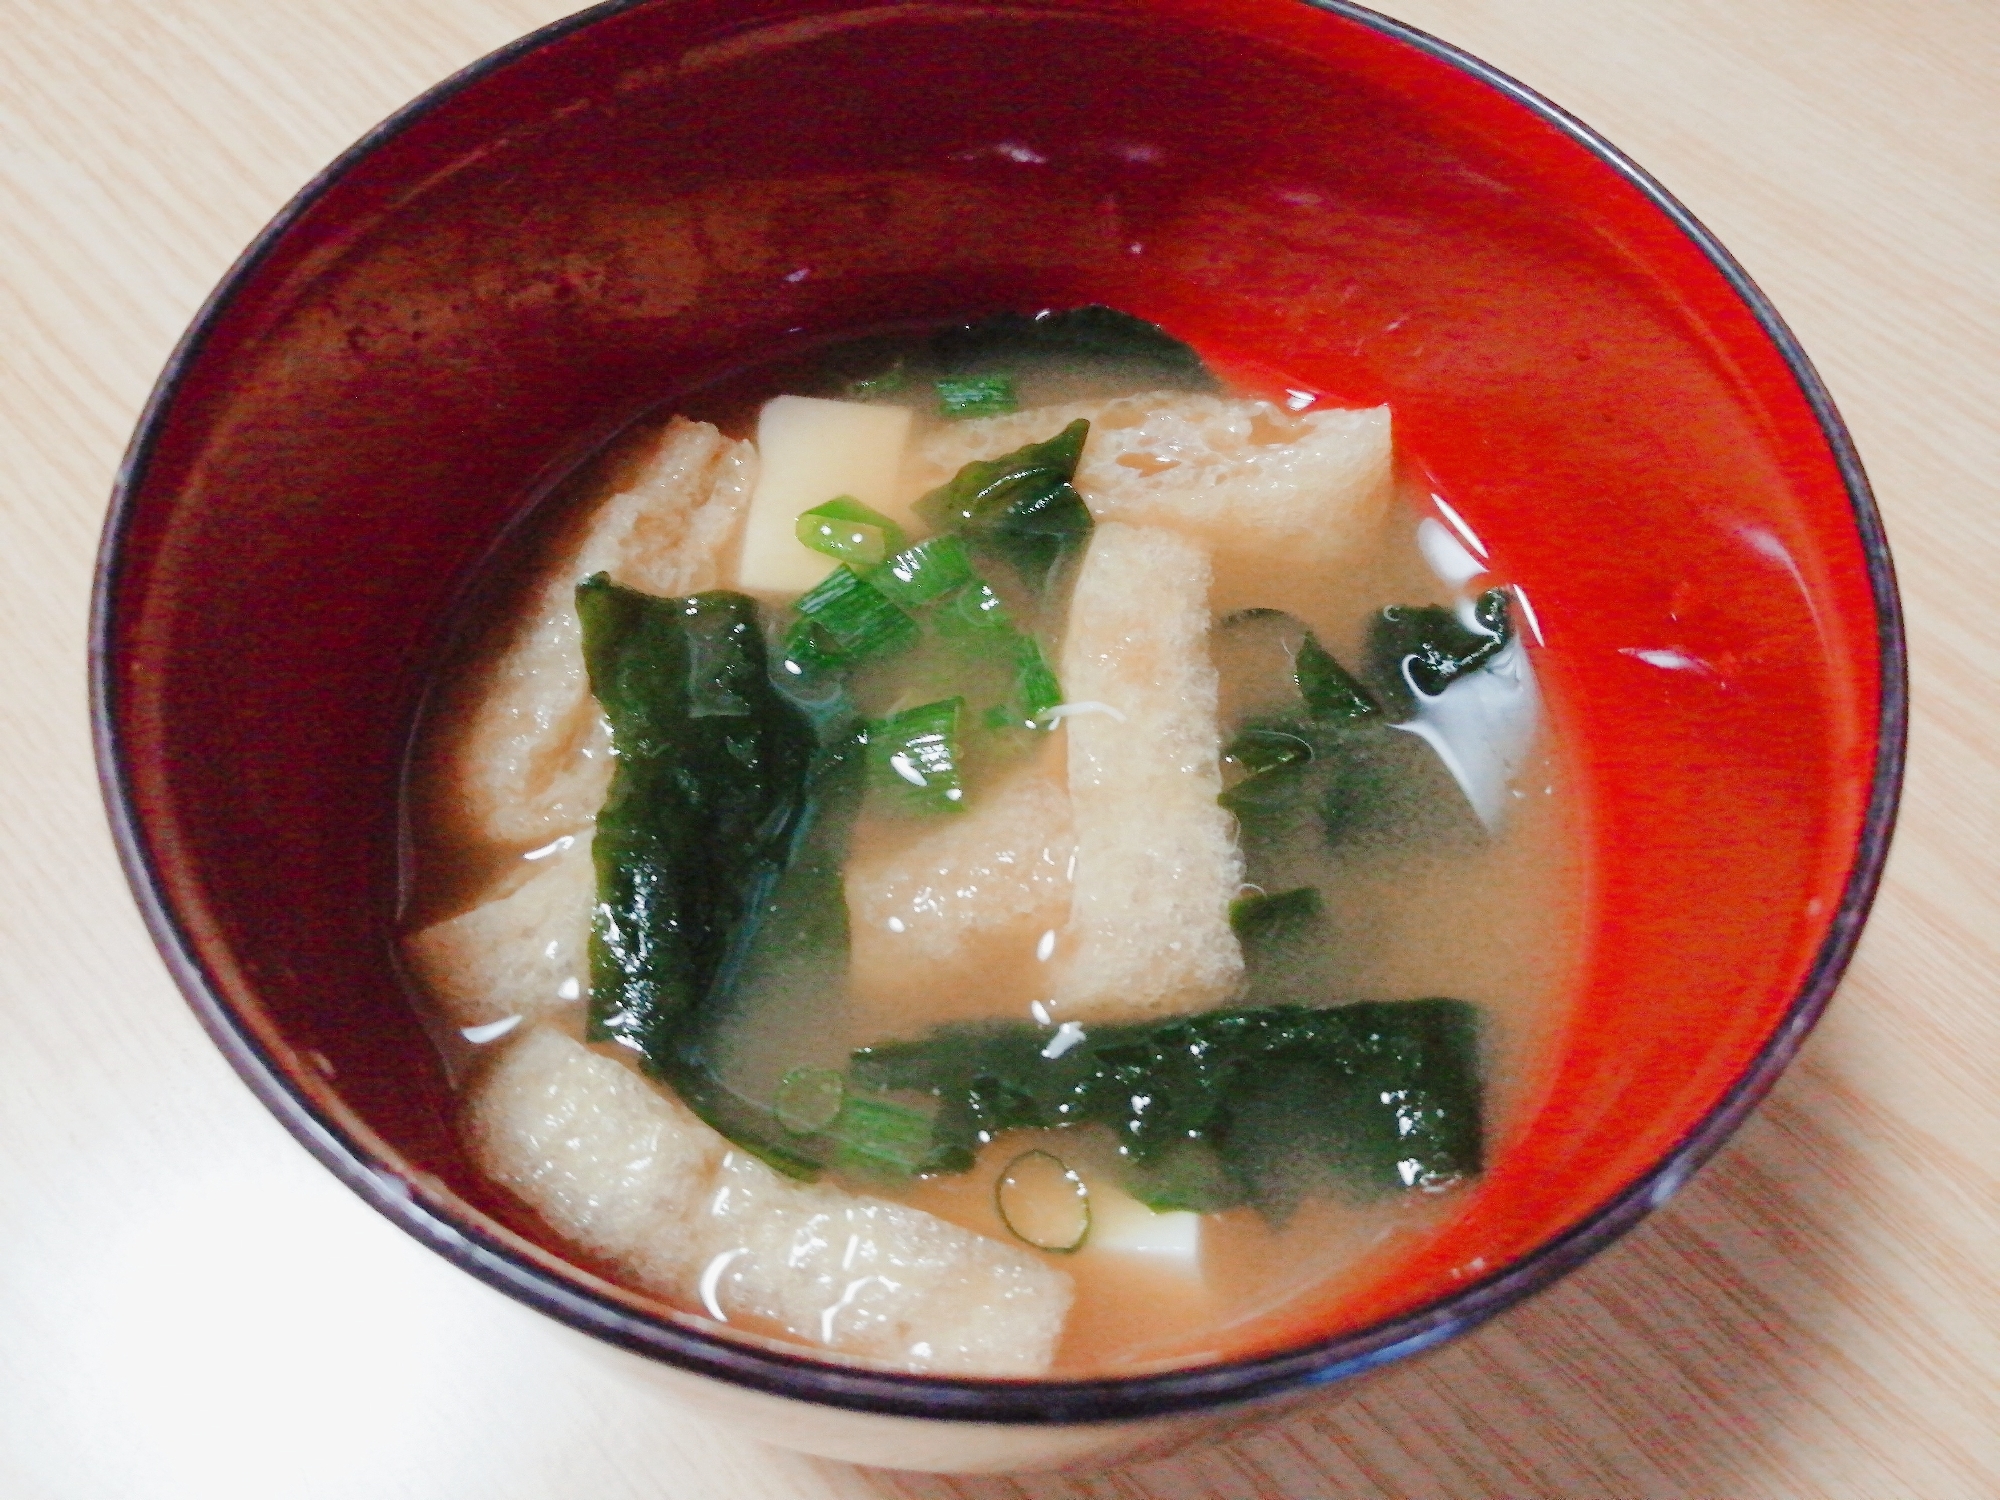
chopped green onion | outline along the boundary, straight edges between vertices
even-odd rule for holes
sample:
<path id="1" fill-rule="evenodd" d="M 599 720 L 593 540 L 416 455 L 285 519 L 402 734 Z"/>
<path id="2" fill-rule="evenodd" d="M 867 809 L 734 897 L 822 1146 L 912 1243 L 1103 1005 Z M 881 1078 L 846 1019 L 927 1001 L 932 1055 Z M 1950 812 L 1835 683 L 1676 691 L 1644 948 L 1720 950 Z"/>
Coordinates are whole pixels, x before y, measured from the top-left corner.
<path id="1" fill-rule="evenodd" d="M 845 1095 L 843 1075 L 834 1069 L 802 1067 L 793 1069 L 782 1078 L 774 1094 L 773 1111 L 780 1125 L 792 1134 L 809 1135 L 824 1131 L 840 1115 Z"/>
<path id="2" fill-rule="evenodd" d="M 1230 924 L 1237 937 L 1246 944 L 1262 940 L 1285 940 L 1296 936 L 1322 914 L 1323 905 L 1317 888 L 1307 886 L 1273 894 L 1257 893 L 1241 897 L 1232 902 L 1229 909 Z"/>
<path id="3" fill-rule="evenodd" d="M 846 660 L 845 655 L 833 637 L 810 620 L 802 619 L 794 623 L 784 638 L 780 654 L 780 667 L 788 679 L 811 681 L 840 667 Z"/>
<path id="4" fill-rule="evenodd" d="M 1032 1149 L 1013 1158 L 995 1184 L 995 1204 L 1001 1220 L 1016 1237 L 1035 1248 L 1058 1253 L 1074 1253 L 1086 1243 L 1091 1223 L 1089 1192 L 1081 1177 L 1052 1153 Z"/>
<path id="5" fill-rule="evenodd" d="M 963 542 L 955 535 L 935 536 L 899 551 L 866 574 L 868 581 L 896 605 L 911 611 L 977 579 Z"/>
<path id="6" fill-rule="evenodd" d="M 1365 688 L 1308 631 L 1301 644 L 1295 662 L 1295 678 L 1302 698 L 1313 717 L 1322 720 L 1347 720 L 1367 718 L 1379 714 L 1379 706 Z"/>
<path id="7" fill-rule="evenodd" d="M 1048 711 L 1062 702 L 1062 689 L 1055 673 L 1048 663 L 1037 640 L 1023 634 L 1017 638 L 1014 704 L 1020 711 L 1023 719 L 1030 722 L 1038 720 Z"/>
<path id="8" fill-rule="evenodd" d="M 1089 430 L 1088 420 L 1078 419 L 1057 435 L 995 459 L 968 463 L 946 484 L 930 492 L 916 504 L 918 514 L 937 527 L 958 532 L 996 552 L 1016 566 L 1030 586 L 1041 588 L 1068 553 L 1085 542 L 1094 526 L 1090 511 L 1071 482 Z"/>
<path id="9" fill-rule="evenodd" d="M 940 603 L 933 618 L 939 632 L 949 638 L 966 643 L 991 642 L 996 635 L 1013 630 L 1012 618 L 999 596 L 982 580 L 974 580 Z"/>
<path id="10" fill-rule="evenodd" d="M 925 1169 L 933 1148 L 934 1126 L 931 1113 L 888 1101 L 858 1095 L 848 1091 L 836 1116 L 823 1133 L 832 1146 L 830 1165 L 849 1174 L 906 1179 Z"/>
<path id="11" fill-rule="evenodd" d="M 963 806 L 960 720 L 964 699 L 957 697 L 908 709 L 868 725 L 868 763 L 872 783 L 884 791 L 896 794 L 906 807 L 925 812 L 949 811 Z"/>
<path id="12" fill-rule="evenodd" d="M 801 618 L 786 636 L 784 671 L 795 677 L 808 676 L 831 667 L 846 667 L 909 647 L 919 637 L 915 622 L 878 589 L 847 566 L 839 567 L 796 602 Z"/>
<path id="13" fill-rule="evenodd" d="M 850 496 L 841 496 L 801 514 L 796 525 L 796 536 L 805 547 L 859 567 L 873 567 L 904 547 L 906 539 L 897 523 Z"/>
<path id="14" fill-rule="evenodd" d="M 934 381 L 939 403 L 939 414 L 946 419 L 961 419 L 1009 414 L 1017 410 L 1016 390 L 1012 378 L 1004 373 L 981 375 L 947 376 Z"/>

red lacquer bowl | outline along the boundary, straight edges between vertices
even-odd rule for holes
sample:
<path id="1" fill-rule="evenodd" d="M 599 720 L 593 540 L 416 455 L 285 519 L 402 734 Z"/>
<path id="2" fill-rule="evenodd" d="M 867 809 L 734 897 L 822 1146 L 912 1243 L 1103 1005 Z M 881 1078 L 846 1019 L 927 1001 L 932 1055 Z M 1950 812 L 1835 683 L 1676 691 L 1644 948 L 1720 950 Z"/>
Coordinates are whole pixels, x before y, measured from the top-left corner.
<path id="1" fill-rule="evenodd" d="M 1483 65 L 1396 23 L 1332 0 L 854 4 L 833 0 L 645 0 L 601 6 L 486 59 L 384 124 L 299 196 L 228 276 L 172 358 L 136 435 L 107 526 L 92 631 L 98 751 L 113 822 L 131 880 L 163 952 L 205 1025 L 266 1104 L 337 1174 L 409 1232 L 504 1291 L 653 1362 L 783 1442 L 878 1462 L 1002 1468 L 1077 1456 L 1198 1416 L 1344 1379 L 1467 1329 L 1578 1264 L 1667 1197 L 1764 1094 L 1825 1003 L 1855 942 L 1885 856 L 1901 769 L 1905 693 L 1898 605 L 1882 531 L 1851 443 L 1802 351 L 1739 267 L 1659 186 L 1574 120 Z M 634 415 L 743 365 L 847 330 L 1097 300 L 1158 320 L 1223 363 L 1278 373 L 1347 402 L 1392 404 L 1401 440 L 1490 544 L 1533 606 L 1540 681 L 1577 758 L 1591 841 L 1590 937 L 1559 1077 L 1527 1140 L 1502 1155 L 1455 1226 L 1336 1321 L 1272 1323 L 1228 1364 L 1113 1381 L 1006 1383 L 877 1374 L 720 1337 L 562 1264 L 476 1178 L 454 1138 L 445 1080 L 391 968 L 398 776 L 419 690 L 465 580 L 522 510 Z"/>

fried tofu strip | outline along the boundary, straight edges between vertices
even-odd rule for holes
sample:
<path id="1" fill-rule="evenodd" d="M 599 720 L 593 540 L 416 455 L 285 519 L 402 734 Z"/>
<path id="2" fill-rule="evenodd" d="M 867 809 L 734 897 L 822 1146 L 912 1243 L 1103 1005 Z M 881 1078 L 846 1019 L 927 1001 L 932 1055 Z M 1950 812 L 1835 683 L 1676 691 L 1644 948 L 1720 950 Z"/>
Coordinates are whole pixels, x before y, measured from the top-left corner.
<path id="1" fill-rule="evenodd" d="M 1209 568 L 1202 549 L 1185 537 L 1167 529 L 1107 521 L 1096 528 L 1076 578 L 1060 673 L 1072 710 L 1064 719 L 1076 857 L 1070 923 L 1057 945 L 1058 966 L 1049 1010 L 1058 1020 L 1108 1020 L 1192 1012 L 1214 1007 L 1240 986 L 1244 961 L 1227 913 L 1243 877 L 1231 818 L 1215 801 L 1221 789 L 1217 675 L 1207 651 Z"/>
<path id="2" fill-rule="evenodd" d="M 1083 402 L 958 423 L 932 433 L 918 446 L 904 482 L 915 493 L 943 483 L 969 460 L 991 458 L 1052 435 L 1078 416 L 1093 423 L 1074 480 L 1096 518 L 1166 528 L 1201 544 L 1213 567 L 1211 606 L 1218 617 L 1251 606 L 1284 609 L 1324 632 L 1336 630 L 1346 607 L 1340 574 L 1370 543 L 1392 505 L 1392 438 L 1389 408 L 1292 412 L 1262 400 L 1158 392 Z"/>
<path id="3" fill-rule="evenodd" d="M 1029 1002 L 1043 997 L 1047 971 L 1045 937 L 1067 924 L 1071 903 L 1070 865 L 1074 839 L 1059 744 L 1050 744 L 1039 758 L 981 792 L 964 812 L 908 825 L 863 822 L 842 874 L 850 931 L 849 993 L 856 1035 L 873 1039 L 920 1032 L 941 1022 L 1026 1013 Z"/>
<path id="4" fill-rule="evenodd" d="M 449 775 L 469 832 L 503 844 L 532 845 L 590 824 L 602 802 L 610 775 L 609 732 L 590 693 L 574 599 L 575 583 L 601 570 L 630 587 L 669 597 L 721 586 L 756 472 L 753 445 L 724 438 L 713 426 L 676 417 L 665 428 L 631 484 L 601 502 L 534 588 L 520 628 L 475 689 L 464 724 L 449 751 Z"/>
<path id="5" fill-rule="evenodd" d="M 681 1104 L 621 1064 L 549 1027 L 535 1027 L 511 1042 L 475 1086 L 466 1120 L 466 1136 L 483 1171 L 522 1198 L 565 1238 L 620 1266 L 652 1292 L 758 1331 L 781 1329 L 819 1349 L 915 1371 L 981 1376 L 1034 1376 L 1048 1369 L 1074 1291 L 1070 1277 L 1030 1252 L 969 1232 L 923 1211 L 825 1184 L 797 1184 L 729 1145 Z"/>
<path id="6" fill-rule="evenodd" d="M 468 1029 L 516 1016 L 530 1019 L 579 1005 L 590 988 L 588 946 L 596 885 L 588 832 L 556 839 L 531 862 L 525 881 L 512 874 L 465 912 L 405 936 L 401 946 L 406 965 L 452 1025 Z"/>

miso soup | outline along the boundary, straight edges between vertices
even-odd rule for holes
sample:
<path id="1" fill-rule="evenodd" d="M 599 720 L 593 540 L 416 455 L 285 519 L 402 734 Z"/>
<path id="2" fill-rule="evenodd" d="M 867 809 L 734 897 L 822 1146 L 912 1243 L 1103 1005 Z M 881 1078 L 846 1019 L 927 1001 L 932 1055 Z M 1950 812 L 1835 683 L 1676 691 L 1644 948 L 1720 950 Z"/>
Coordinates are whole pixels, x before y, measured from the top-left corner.
<path id="1" fill-rule="evenodd" d="M 483 578 L 421 722 L 409 783 L 405 963 L 463 1092 L 463 1131 L 481 1169 L 538 1216 L 552 1244 L 695 1317 L 897 1369 L 1021 1377 L 1120 1373 L 1227 1356 L 1251 1322 L 1377 1283 L 1459 1211 L 1537 1103 L 1560 1032 L 1582 878 L 1570 791 L 1537 694 L 1533 628 L 1497 559 L 1395 449 L 1393 412 L 1330 408 L 1307 392 L 1226 389 L 1192 348 L 1125 314 L 1093 307 L 860 341 L 687 394 L 675 415 L 632 430 L 545 506 Z"/>

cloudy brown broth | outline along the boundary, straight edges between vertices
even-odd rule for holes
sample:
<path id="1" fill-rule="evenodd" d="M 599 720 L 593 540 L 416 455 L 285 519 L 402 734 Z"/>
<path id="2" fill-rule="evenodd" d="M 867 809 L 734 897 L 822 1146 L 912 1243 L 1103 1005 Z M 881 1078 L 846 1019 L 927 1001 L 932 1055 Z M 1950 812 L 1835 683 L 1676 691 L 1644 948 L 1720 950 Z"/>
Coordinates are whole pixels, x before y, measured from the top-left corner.
<path id="1" fill-rule="evenodd" d="M 1548 1084 L 1576 953 L 1583 872 L 1573 784 L 1543 713 L 1483 819 L 1427 739 L 1390 735 L 1408 814 L 1331 842 L 1308 829 L 1252 840 L 1252 867 L 1273 889 L 1315 888 L 1322 911 L 1309 951 L 1284 951 L 1216 1004 L 1245 1005 L 1266 993 L 1318 1007 L 1450 996 L 1477 1006 L 1486 1163 L 1507 1152 Z M 838 1073 L 857 1049 L 925 1038 L 943 1023 L 1063 1023 L 1053 972 L 1066 961 L 1076 839 L 1060 822 L 1076 719 L 1064 704 L 1052 725 L 984 740 L 968 731 L 962 758 L 966 805 L 943 813 L 915 813 L 877 785 L 861 800 L 843 851 L 850 964 L 784 974 L 711 1018 L 705 1055 L 727 1088 L 767 1101 L 801 1068 Z M 967 1353 L 958 1372 L 1066 1376 L 1127 1371 L 1221 1357 L 1247 1324 L 1308 1301 L 1321 1317 L 1345 1288 L 1371 1287 L 1462 1210 L 1472 1183 L 1381 1194 L 1316 1191 L 1274 1213 L 1249 1202 L 1202 1216 L 1154 1215 L 1124 1192 L 1112 1127 L 1001 1130 L 968 1170 L 902 1175 L 832 1169 L 821 1178 L 863 1201 L 894 1202 L 989 1241 L 1066 1277 L 1074 1297 L 1039 1362 Z M 581 1043 L 590 972 L 580 959 L 579 865 L 561 917 L 534 910 L 486 929 L 475 961 L 420 936 L 519 888 L 590 835 L 559 817 L 499 837 L 466 786 L 469 731 L 530 616 L 605 496 L 631 487 L 653 462 L 658 421 L 637 428 L 580 471 L 500 550 L 467 596 L 458 645 L 441 666 L 415 741 L 406 799 L 405 952 L 419 1000 L 469 1102 L 467 1134 L 492 1170 L 495 1110 L 478 1099 L 502 1056 L 538 1027 Z M 1282 581 L 1269 604 L 1310 600 L 1314 637 L 1344 665 L 1365 658 L 1371 621 L 1387 606 L 1456 605 L 1508 579 L 1500 557 L 1473 580 L 1443 578 L 1419 538 L 1448 520 L 1399 453 L 1393 498 L 1344 550 L 1338 579 Z M 752 1251 L 726 1237 L 699 1268 L 636 1249 L 638 1231 L 536 1196 L 517 1151 L 497 1175 L 552 1224 L 552 1238 L 626 1270 L 634 1285 L 749 1331 L 794 1336 L 834 1354 L 942 1370 L 930 1352 L 905 1358 L 877 1344 L 817 1338 L 845 1313 L 801 1314 L 783 1288 L 727 1306 L 728 1278 Z M 786 392 L 909 406 L 913 415 L 900 484 L 934 484 L 923 456 L 979 429 L 938 415 L 917 341 L 876 340 L 738 376 L 675 402 L 678 413 L 749 440 L 764 399 Z M 1218 674 L 1215 751 L 1297 698 L 1293 664 L 1307 625 L 1246 598 L 1212 619 L 1204 647 Z M 1074 1251 L 1028 1246 L 1001 1214 L 995 1187 L 1010 1165 L 1036 1149 L 1058 1158 L 1090 1191 L 1091 1232 Z M 1014 355 L 1007 363 L 1019 409 L 1069 409 L 1147 387 L 1130 363 Z M 900 657 L 858 665 L 846 679 L 858 714 L 872 720 L 950 692 L 955 656 L 928 640 Z M 1060 663 L 1075 556 L 1038 592 L 1002 566 L 981 569 L 1018 625 Z M 930 959 L 944 928 L 921 930 L 923 913 L 998 889 L 1056 919 L 999 922 Z M 1024 824 L 975 861 L 945 868 L 946 896 L 925 893 L 936 852 L 999 804 L 1024 808 Z M 483 1009 L 476 992 L 511 955 L 553 952 L 564 950 L 532 1015 L 502 997 Z M 600 1040 L 589 1047 L 644 1089 L 668 1097 L 629 1047 Z M 1303 417 L 1272 404 L 1251 441 L 1281 443 Z M 906 350 L 905 385 L 881 395 L 852 383 L 893 367 Z M 757 593 L 769 634 L 780 635 L 790 599 Z M 741 587 L 728 557 L 704 587 Z M 1138 452 L 1122 465 L 1143 479 L 1155 461 Z M 1457 559 L 1470 566 L 1469 536 L 1452 529 Z M 1100 737 L 1119 726 L 1086 704 Z M 893 1347 L 929 1350 L 919 1328 Z M 1101 1016 L 1078 1011 L 1085 1034 Z"/>

